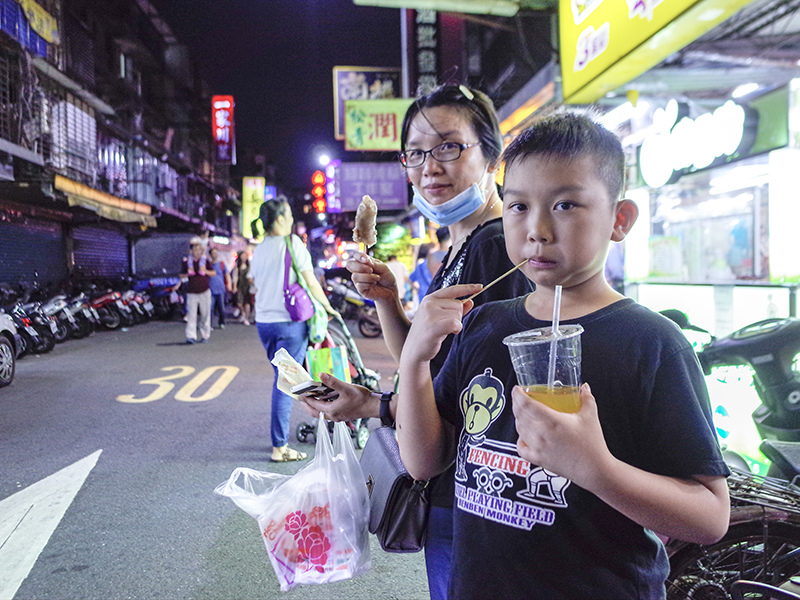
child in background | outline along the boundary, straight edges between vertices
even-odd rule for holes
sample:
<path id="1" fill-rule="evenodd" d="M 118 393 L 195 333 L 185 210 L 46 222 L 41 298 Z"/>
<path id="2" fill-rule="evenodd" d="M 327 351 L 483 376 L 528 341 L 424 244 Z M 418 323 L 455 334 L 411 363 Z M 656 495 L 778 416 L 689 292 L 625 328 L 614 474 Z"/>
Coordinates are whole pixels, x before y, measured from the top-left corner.
<path id="1" fill-rule="evenodd" d="M 610 288 L 603 274 L 609 243 L 623 240 L 638 216 L 636 205 L 623 198 L 625 160 L 618 138 L 583 114 L 565 111 L 539 121 L 517 137 L 505 151 L 503 223 L 508 255 L 514 265 L 527 258 L 521 270 L 536 286 L 536 291 L 518 299 L 487 303 L 470 313 L 472 302 L 458 299 L 478 291 L 481 285 L 459 285 L 436 291 L 423 300 L 402 350 L 397 418 L 398 440 L 404 465 L 415 479 L 429 479 L 456 461 L 454 544 L 449 598 L 509 598 L 586 599 L 664 598 L 669 564 L 663 545 L 654 533 L 705 544 L 719 540 L 727 530 L 729 513 L 725 466 L 713 429 L 706 386 L 693 350 L 674 324 Z M 583 325 L 581 409 L 575 414 L 560 413 L 528 397 L 518 385 L 503 338 L 512 333 L 551 325 L 556 284 L 562 286 L 561 323 Z M 446 335 L 459 332 L 435 382 L 431 381 L 429 365 Z"/>

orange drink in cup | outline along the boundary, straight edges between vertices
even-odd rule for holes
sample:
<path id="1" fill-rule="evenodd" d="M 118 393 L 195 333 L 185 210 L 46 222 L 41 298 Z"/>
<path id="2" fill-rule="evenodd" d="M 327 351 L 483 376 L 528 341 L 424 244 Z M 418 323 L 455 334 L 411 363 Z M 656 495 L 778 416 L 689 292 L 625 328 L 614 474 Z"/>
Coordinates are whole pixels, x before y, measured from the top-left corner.
<path id="1" fill-rule="evenodd" d="M 527 395 L 536 400 L 560 412 L 569 413 L 575 413 L 579 411 L 581 406 L 579 387 L 573 386 L 557 386 L 550 388 L 546 385 L 523 386 L 523 388 Z"/>
<path id="2" fill-rule="evenodd" d="M 571 413 L 578 412 L 581 405 L 579 392 L 581 351 L 580 338 L 583 328 L 579 325 L 560 325 L 554 335 L 553 328 L 549 327 L 531 330 L 507 336 L 503 341 L 508 348 L 518 383 L 530 397 L 560 412 Z"/>

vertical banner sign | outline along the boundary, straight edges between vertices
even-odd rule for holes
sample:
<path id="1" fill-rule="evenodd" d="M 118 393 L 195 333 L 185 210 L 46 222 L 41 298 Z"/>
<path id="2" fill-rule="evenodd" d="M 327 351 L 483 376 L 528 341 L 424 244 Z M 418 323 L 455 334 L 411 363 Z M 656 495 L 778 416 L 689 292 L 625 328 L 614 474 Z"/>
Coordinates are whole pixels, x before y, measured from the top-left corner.
<path id="1" fill-rule="evenodd" d="M 215 146 L 215 158 L 218 163 L 236 164 L 236 158 L 234 128 L 234 101 L 233 96 L 225 96 L 217 95 L 212 97 L 212 133 Z"/>
<path id="2" fill-rule="evenodd" d="M 254 220 L 258 218 L 261 205 L 264 201 L 266 188 L 266 181 L 264 177 L 243 177 L 242 209 L 241 214 L 242 221 L 241 232 L 244 237 L 252 237 L 251 225 Z M 261 229 L 259 229 L 257 239 L 261 239 Z"/>
<path id="3" fill-rule="evenodd" d="M 345 111 L 344 102 L 351 100 L 371 100 L 401 98 L 401 68 L 356 67 L 338 66 L 333 68 L 334 111 L 335 139 L 345 140 Z"/>
<path id="4" fill-rule="evenodd" d="M 416 72 L 416 84 L 411 90 L 416 90 L 417 94 L 423 94 L 432 90 L 437 86 L 438 78 L 438 57 L 439 33 L 436 10 L 416 10 L 414 41 L 414 64 Z"/>
<path id="5" fill-rule="evenodd" d="M 405 114 L 413 99 L 402 99 L 386 100 L 352 100 L 345 102 L 345 150 L 374 151 L 400 151 L 400 129 Z"/>
<path id="6" fill-rule="evenodd" d="M 337 159 L 332 161 L 325 167 L 326 183 L 326 200 L 328 213 L 341 213 L 341 203 L 339 195 L 338 172 L 341 165 L 341 160 Z"/>

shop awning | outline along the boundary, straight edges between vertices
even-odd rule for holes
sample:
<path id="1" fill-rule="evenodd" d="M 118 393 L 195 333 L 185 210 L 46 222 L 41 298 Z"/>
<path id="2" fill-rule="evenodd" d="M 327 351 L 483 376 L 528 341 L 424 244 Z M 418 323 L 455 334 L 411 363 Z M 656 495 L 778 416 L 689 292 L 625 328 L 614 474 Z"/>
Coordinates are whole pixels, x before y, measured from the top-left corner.
<path id="1" fill-rule="evenodd" d="M 57 174 L 53 185 L 56 189 L 65 193 L 70 206 L 79 206 L 91 210 L 108 219 L 121 222 L 134 223 L 139 223 L 152 228 L 157 227 L 157 221 L 152 215 L 152 207 L 149 205 L 117 197 L 100 191 Z"/>

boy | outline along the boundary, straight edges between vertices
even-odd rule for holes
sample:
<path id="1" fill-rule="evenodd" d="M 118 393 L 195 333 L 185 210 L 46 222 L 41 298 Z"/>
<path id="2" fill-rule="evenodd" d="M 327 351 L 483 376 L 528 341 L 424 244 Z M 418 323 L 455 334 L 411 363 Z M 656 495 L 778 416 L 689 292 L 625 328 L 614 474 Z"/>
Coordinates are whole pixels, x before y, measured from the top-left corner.
<path id="1" fill-rule="evenodd" d="M 473 306 L 458 299 L 480 290 L 480 285 L 451 286 L 427 297 L 419 307 L 401 357 L 397 429 L 402 459 L 413 478 L 428 479 L 456 461 L 454 557 L 450 591 L 451 598 L 495 598 L 586 599 L 663 598 L 669 566 L 663 546 L 654 533 L 706 544 L 721 539 L 728 527 L 729 505 L 725 477 L 729 473 L 715 439 L 704 380 L 691 346 L 672 323 L 613 290 L 603 276 L 609 242 L 623 240 L 639 214 L 634 203 L 622 198 L 625 163 L 622 148 L 615 136 L 585 116 L 565 111 L 542 120 L 518 136 L 505 152 L 503 225 L 510 262 L 528 261 L 521 269 L 536 285 L 536 292 L 513 300 L 488 303 L 461 319 Z M 582 324 L 582 406 L 578 414 L 559 413 L 529 398 L 517 385 L 508 351 L 501 341 L 509 334 L 551 325 L 555 286 L 562 285 L 561 322 Z M 445 334 L 460 332 L 434 385 L 428 366 Z"/>

